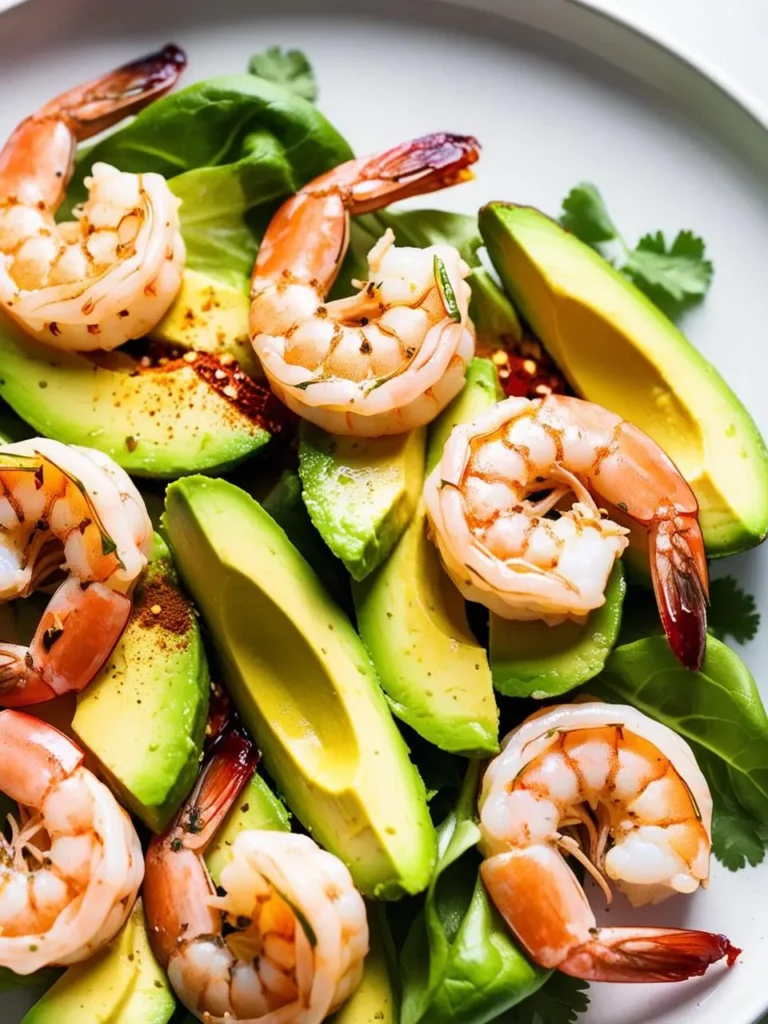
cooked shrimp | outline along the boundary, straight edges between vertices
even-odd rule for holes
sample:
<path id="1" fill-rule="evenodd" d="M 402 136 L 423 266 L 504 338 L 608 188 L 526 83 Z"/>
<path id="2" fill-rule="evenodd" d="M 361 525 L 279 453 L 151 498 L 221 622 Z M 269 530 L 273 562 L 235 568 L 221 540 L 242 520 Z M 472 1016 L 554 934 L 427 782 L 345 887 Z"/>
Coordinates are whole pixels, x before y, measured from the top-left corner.
<path id="1" fill-rule="evenodd" d="M 699 669 L 705 649 L 708 573 L 695 495 L 683 477 L 658 445 L 639 429 L 598 405 L 559 394 L 540 399 L 511 398 L 499 403 L 471 423 L 454 428 L 440 462 L 425 484 L 424 494 L 433 536 L 450 577 L 468 599 L 482 603 L 505 619 L 540 618 L 552 625 L 567 619 L 582 621 L 589 611 L 603 604 L 606 583 L 613 565 L 627 547 L 626 529 L 607 517 L 594 498 L 609 503 L 647 531 L 654 588 L 663 624 L 673 653 L 689 668 Z M 562 507 L 569 494 L 576 499 L 571 508 Z"/>
<path id="2" fill-rule="evenodd" d="M 252 277 L 250 326 L 253 344 L 275 394 L 293 411 L 334 433 L 373 436 L 401 433 L 431 421 L 463 387 L 466 367 L 474 352 L 474 335 L 468 315 L 469 287 L 464 280 L 470 270 L 452 246 L 436 245 L 423 249 L 394 247 L 394 235 L 389 229 L 369 253 L 370 280 L 352 283 L 360 290 L 351 298 L 324 302 L 347 250 L 350 216 L 382 208 L 394 200 L 443 188 L 471 177 L 466 168 L 478 159 L 478 143 L 470 137 L 436 134 L 410 142 L 378 155 L 349 161 L 307 185 L 281 207 L 270 224 L 261 245 Z"/>
<path id="3" fill-rule="evenodd" d="M 202 860 L 204 850 L 256 764 L 248 741 L 229 731 L 219 740 L 190 800 L 164 835 L 153 839 L 148 852 L 143 896 L 153 948 L 185 1006 L 207 1024 L 234 1024 L 238 1021 L 265 1024 L 317 1024 L 349 997 L 361 979 L 363 960 L 369 948 L 366 909 L 345 865 L 304 836 L 258 830 L 241 832 L 232 846 L 232 860 L 222 871 L 218 897 Z"/>
<path id="4" fill-rule="evenodd" d="M 0 705 L 21 706 L 48 700 L 71 690 L 82 690 L 104 664 L 127 624 L 132 606 L 131 593 L 146 564 L 152 547 L 152 526 L 142 498 L 125 472 L 103 453 L 40 438 L 0 447 L 0 602 L 27 596 L 63 569 L 69 577 L 58 587 L 46 609 L 29 648 L 0 642 Z"/>
<path id="5" fill-rule="evenodd" d="M 19 804 L 20 825 L 10 815 L 11 841 L 0 835 L 0 965 L 25 976 L 47 966 L 72 964 L 92 956 L 115 936 L 131 912 L 144 873 L 140 842 L 129 818 L 106 787 L 83 764 L 83 754 L 74 743 L 51 726 L 19 711 L 0 711 L 0 789 Z"/>
<path id="6" fill-rule="evenodd" d="M 675 981 L 704 973 L 708 966 L 726 956 L 730 966 L 740 952 L 723 936 L 700 931 L 642 927 L 598 928 L 582 888 L 562 855 L 574 855 L 599 883 L 611 901 L 605 875 L 636 905 L 656 903 L 676 893 L 690 893 L 708 882 L 713 800 L 688 744 L 671 730 L 628 706 L 593 703 L 554 706 L 532 717 L 506 738 L 502 753 L 491 762 L 484 779 L 480 799 L 480 824 L 484 857 L 480 873 L 494 903 L 536 963 L 591 981 L 646 982 Z M 588 856 L 571 833 L 582 828 L 588 837 Z"/>
<path id="7" fill-rule="evenodd" d="M 58 224 L 54 219 L 72 175 L 76 145 L 146 106 L 174 86 L 187 61 L 181 50 L 173 45 L 60 95 L 20 124 L 0 153 L 0 305 L 30 334 L 51 346 L 71 350 L 112 349 L 130 339 L 142 336 L 161 319 L 179 290 L 185 257 L 184 245 L 179 232 L 178 203 L 161 174 L 129 174 L 97 162 L 86 182 L 89 198 L 76 213 L 77 221 Z"/>

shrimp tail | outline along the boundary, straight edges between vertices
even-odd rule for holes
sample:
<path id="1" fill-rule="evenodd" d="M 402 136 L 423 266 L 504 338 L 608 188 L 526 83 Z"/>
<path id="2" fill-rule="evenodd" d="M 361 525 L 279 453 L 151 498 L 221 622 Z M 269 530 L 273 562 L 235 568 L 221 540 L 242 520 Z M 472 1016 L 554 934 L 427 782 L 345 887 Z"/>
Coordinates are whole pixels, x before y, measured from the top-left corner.
<path id="1" fill-rule="evenodd" d="M 447 133 L 433 133 L 405 143 L 372 157 L 360 168 L 358 180 L 350 188 L 346 204 L 351 214 L 358 215 L 380 209 L 394 201 L 439 190 L 472 178 L 468 167 L 479 159 L 480 145 L 474 137 Z"/>
<path id="2" fill-rule="evenodd" d="M 99 78 L 59 96 L 35 115 L 34 120 L 40 120 L 52 116 L 64 116 L 71 126 L 78 140 L 89 138 L 128 116 L 137 112 L 170 90 L 175 84 L 186 65 L 186 54 L 177 46 L 169 43 L 163 49 L 128 63 Z"/>
<path id="3" fill-rule="evenodd" d="M 725 958 L 728 966 L 732 966 L 741 951 L 723 935 L 696 930 L 633 927 L 596 929 L 592 938 L 574 949 L 557 967 L 566 974 L 589 981 L 639 983 L 676 982 L 704 974 L 711 965 Z"/>
<path id="4" fill-rule="evenodd" d="M 703 539 L 698 521 L 693 515 L 677 515 L 672 519 L 664 519 L 652 525 L 650 533 L 651 569 L 656 599 L 667 638 L 673 653 L 685 667 L 695 671 L 700 668 L 705 654 L 706 642 L 708 587 L 708 575 Z"/>

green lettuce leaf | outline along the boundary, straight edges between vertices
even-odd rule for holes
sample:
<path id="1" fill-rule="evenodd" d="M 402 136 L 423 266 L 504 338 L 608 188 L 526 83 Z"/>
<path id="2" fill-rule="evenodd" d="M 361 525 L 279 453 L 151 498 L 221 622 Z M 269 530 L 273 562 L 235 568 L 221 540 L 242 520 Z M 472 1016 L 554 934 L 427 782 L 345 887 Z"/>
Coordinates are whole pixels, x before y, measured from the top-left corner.
<path id="1" fill-rule="evenodd" d="M 402 952 L 401 963 L 403 990 L 401 1024 L 448 1024 L 453 1021 L 478 1024 L 493 1020 L 542 986 L 552 972 L 532 964 L 516 946 L 508 929 L 488 898 L 478 872 L 480 859 L 475 847 L 481 835 L 475 818 L 477 789 L 483 765 L 473 761 L 468 770 L 457 804 L 438 830 L 439 858 L 434 877 L 427 892 L 424 908 L 413 923 Z"/>
<path id="2" fill-rule="evenodd" d="M 726 867 L 733 869 L 762 859 L 762 850 L 757 848 L 768 835 L 768 717 L 753 677 L 739 657 L 723 643 L 710 636 L 702 669 L 695 673 L 683 668 L 676 660 L 663 636 L 651 636 L 615 648 L 602 675 L 588 684 L 589 692 L 609 701 L 631 704 L 674 730 L 690 743 L 712 791 L 714 802 L 713 850 Z"/>
<path id="3" fill-rule="evenodd" d="M 316 107 L 289 90 L 252 75 L 237 75 L 211 79 L 170 94 L 144 110 L 131 122 L 80 154 L 63 215 L 71 215 L 71 207 L 85 198 L 84 179 L 95 161 L 104 161 L 129 172 L 159 172 L 168 178 L 171 189 L 182 199 L 180 215 L 187 251 L 187 265 L 235 286 L 246 288 L 261 236 L 280 201 L 317 176 L 351 157 L 349 146 Z"/>

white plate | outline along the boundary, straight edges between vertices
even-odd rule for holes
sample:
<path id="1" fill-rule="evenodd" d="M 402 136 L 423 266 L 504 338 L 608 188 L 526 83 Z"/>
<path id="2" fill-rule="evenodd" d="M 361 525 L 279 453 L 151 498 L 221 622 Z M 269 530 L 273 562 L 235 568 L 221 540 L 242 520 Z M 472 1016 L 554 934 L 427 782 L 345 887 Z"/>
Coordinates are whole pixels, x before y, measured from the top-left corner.
<path id="1" fill-rule="evenodd" d="M 450 5 L 388 0 L 386 14 L 366 15 L 362 1 L 280 0 L 278 13 L 262 13 L 251 0 L 188 0 L 183 4 L 143 0 L 117 5 L 95 0 L 35 0 L 5 14 L 0 25 L 0 137 L 58 90 L 172 39 L 187 48 L 191 64 L 186 81 L 243 69 L 250 53 L 273 43 L 304 48 L 317 70 L 323 110 L 361 153 L 440 128 L 476 134 L 485 146 L 476 182 L 434 198 L 440 206 L 470 212 L 489 199 L 517 199 L 555 213 L 570 186 L 585 178 L 598 183 L 623 231 L 632 239 L 651 229 L 693 228 L 706 238 L 718 272 L 705 308 L 691 316 L 686 326 L 694 342 L 713 360 L 768 433 L 765 326 L 768 320 L 765 254 L 768 219 L 768 136 L 758 117 L 690 64 L 633 30 L 570 0 L 456 0 Z M 674 986 L 594 986 L 586 1024 L 723 1024 L 751 1024 L 768 1006 L 764 974 L 768 953 L 763 894 L 768 890 L 768 865 L 732 875 L 715 864 L 710 891 L 643 913 L 643 921 L 699 927 L 728 934 L 745 952 L 733 971 L 713 969 L 706 978 Z M 722 569 L 738 573 L 764 609 L 768 609 L 768 550 L 730 560 Z M 742 652 L 754 672 L 768 665 L 768 629 Z M 0 1020 L 12 1024 L 20 1018 L 26 996 L 0 996 Z M 630 913 L 618 900 L 609 918 L 615 924 Z"/>

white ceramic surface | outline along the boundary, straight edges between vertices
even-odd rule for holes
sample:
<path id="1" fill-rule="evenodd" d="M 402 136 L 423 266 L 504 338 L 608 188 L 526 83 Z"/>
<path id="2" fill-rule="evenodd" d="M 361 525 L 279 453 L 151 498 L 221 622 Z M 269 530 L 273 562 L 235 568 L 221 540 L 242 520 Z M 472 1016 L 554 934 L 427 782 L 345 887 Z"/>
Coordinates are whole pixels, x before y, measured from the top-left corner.
<path id="1" fill-rule="evenodd" d="M 0 138 L 21 118 L 59 89 L 171 39 L 187 47 L 191 64 L 185 81 L 244 68 L 249 53 L 273 43 L 304 48 L 319 74 L 322 109 L 362 153 L 434 129 L 475 133 L 485 145 L 476 182 L 435 198 L 435 204 L 470 212 L 487 199 L 512 198 L 555 212 L 570 186 L 585 178 L 598 183 L 624 233 L 632 239 L 647 230 L 692 227 L 706 238 L 718 271 L 706 307 L 690 316 L 685 325 L 693 341 L 716 363 L 768 434 L 768 405 L 764 398 L 767 360 L 764 336 L 768 313 L 764 252 L 768 228 L 768 134 L 753 117 L 690 66 L 638 34 L 570 0 L 454 0 L 449 4 L 396 0 L 374 7 L 359 0 L 285 0 L 272 4 L 243 0 L 134 1 L 118 5 L 95 0 L 31 0 L 0 19 Z M 595 987 L 585 1024 L 751 1024 L 768 1006 L 763 966 L 768 959 L 768 934 L 758 892 L 768 892 L 768 866 L 732 875 L 715 865 L 710 891 L 631 917 L 635 921 L 682 924 L 727 933 L 745 952 L 732 972 L 715 969 L 704 979 L 675 986 Z M 768 611 L 768 548 L 730 561 L 718 571 L 736 572 Z M 768 627 L 742 652 L 754 672 L 768 664 Z M 26 996 L 0 996 L 0 1022 L 13 1024 L 20 1019 Z M 631 916 L 620 899 L 607 917 L 612 924 Z"/>

